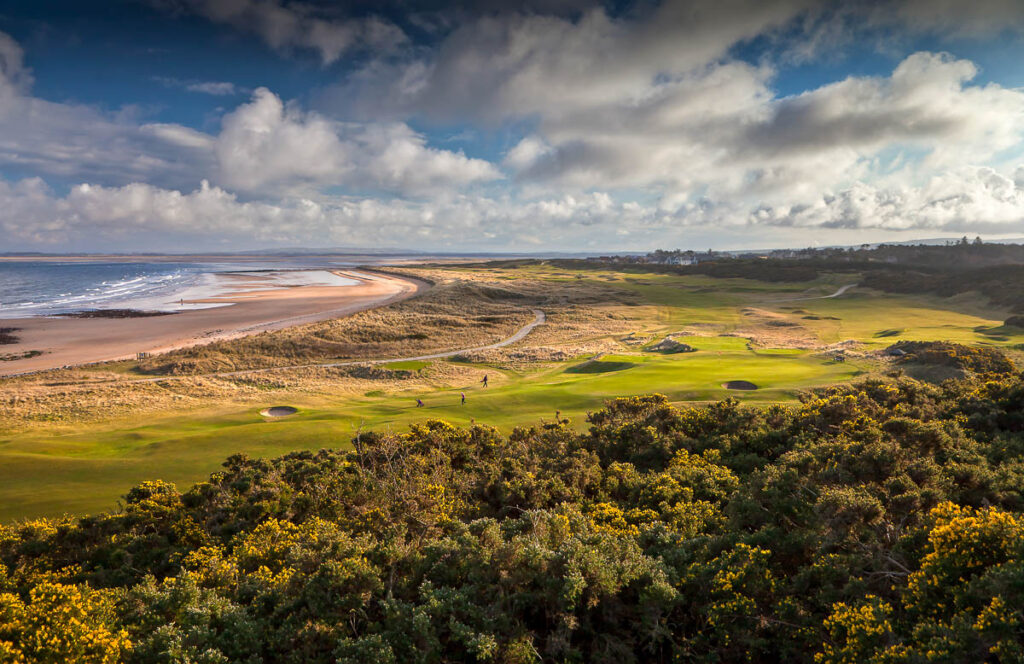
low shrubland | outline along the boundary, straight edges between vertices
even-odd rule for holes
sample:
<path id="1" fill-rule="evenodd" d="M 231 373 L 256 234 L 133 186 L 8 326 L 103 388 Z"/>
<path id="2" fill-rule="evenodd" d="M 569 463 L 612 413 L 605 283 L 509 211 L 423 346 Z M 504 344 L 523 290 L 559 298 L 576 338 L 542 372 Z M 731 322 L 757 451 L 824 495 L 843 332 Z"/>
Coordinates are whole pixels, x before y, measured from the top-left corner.
<path id="1" fill-rule="evenodd" d="M 0 528 L 0 652 L 5 661 L 378 662 L 821 662 L 1019 661 L 1024 622 L 1024 379 L 1015 374 L 931 386 L 908 379 L 876 380 L 819 391 L 793 406 L 743 407 L 733 400 L 679 410 L 657 395 L 616 399 L 589 416 L 585 432 L 558 418 L 503 434 L 486 426 L 457 427 L 430 419 L 402 433 L 361 433 L 350 448 L 296 453 L 272 460 L 233 456 L 209 479 L 183 491 L 155 479 L 130 490 L 120 511 L 77 519 L 27 521 Z"/>
<path id="2" fill-rule="evenodd" d="M 898 364 L 916 366 L 920 368 L 943 368 L 951 371 L 950 376 L 961 377 L 972 374 L 997 376 L 1011 374 L 1018 370 L 1015 365 L 1000 349 L 981 346 L 968 346 L 956 343 L 941 341 L 926 342 L 918 341 L 901 341 L 889 347 L 886 352 L 890 354 L 899 353 Z"/>

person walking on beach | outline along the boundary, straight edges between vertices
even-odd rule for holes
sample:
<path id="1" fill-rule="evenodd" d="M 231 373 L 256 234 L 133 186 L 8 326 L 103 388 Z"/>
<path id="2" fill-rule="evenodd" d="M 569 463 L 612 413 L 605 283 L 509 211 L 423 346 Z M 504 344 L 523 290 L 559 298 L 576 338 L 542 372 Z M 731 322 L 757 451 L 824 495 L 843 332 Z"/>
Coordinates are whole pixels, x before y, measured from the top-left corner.
<path id="1" fill-rule="evenodd" d="M 488 386 L 488 376 L 485 374 L 482 379 L 482 383 L 485 388 Z"/>
<path id="2" fill-rule="evenodd" d="M 466 396 L 464 392 L 460 392 L 461 400 L 461 405 L 463 405 L 464 406 L 466 402 Z"/>
<path id="3" fill-rule="evenodd" d="M 417 403 L 416 407 L 418 408 L 420 407 L 424 407 L 424 404 L 421 399 L 417 398 Z"/>

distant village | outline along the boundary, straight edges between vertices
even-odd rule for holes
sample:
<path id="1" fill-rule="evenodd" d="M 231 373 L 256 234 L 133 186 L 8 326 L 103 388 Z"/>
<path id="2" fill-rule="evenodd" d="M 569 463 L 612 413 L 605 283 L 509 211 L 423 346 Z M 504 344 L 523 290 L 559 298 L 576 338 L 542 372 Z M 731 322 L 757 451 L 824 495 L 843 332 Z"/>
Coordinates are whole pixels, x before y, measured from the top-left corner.
<path id="1" fill-rule="evenodd" d="M 919 244 L 865 244 L 847 247 L 837 247 L 740 251 L 728 251 L 658 250 L 645 254 L 602 256 L 591 257 L 586 260 L 604 263 L 690 266 L 704 263 L 730 259 L 797 260 L 832 260 L 848 262 L 863 261 L 892 263 L 919 262 L 924 258 L 934 258 L 941 255 L 949 256 L 951 251 L 960 254 L 962 258 L 973 259 L 980 262 L 1003 261 L 1008 253 L 1016 255 L 1024 252 L 1022 245 L 1012 244 L 985 244 L 979 236 L 972 240 L 964 237 L 959 240 L 950 240 L 943 243 Z"/>
<path id="2" fill-rule="evenodd" d="M 806 249 L 782 249 L 762 251 L 717 251 L 709 250 L 701 252 L 690 250 L 656 250 L 645 255 L 621 255 L 589 257 L 588 260 L 605 263 L 674 265 L 684 266 L 693 265 L 725 259 L 788 259 L 792 260 L 820 258 L 825 258 L 835 255 L 845 255 L 846 249 L 824 249 L 808 248 Z"/>

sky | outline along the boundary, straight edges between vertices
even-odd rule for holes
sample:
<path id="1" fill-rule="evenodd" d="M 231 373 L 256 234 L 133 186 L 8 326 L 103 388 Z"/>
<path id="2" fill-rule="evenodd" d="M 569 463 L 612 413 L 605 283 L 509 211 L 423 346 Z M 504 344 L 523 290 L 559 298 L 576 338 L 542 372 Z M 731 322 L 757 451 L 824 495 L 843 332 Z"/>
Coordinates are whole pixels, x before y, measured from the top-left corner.
<path id="1" fill-rule="evenodd" d="M 213 252 L 292 247 L 392 248 L 431 251 L 542 252 L 803 247 L 980 235 L 987 239 L 1024 236 L 1024 4 L 1018 0 L 677 0 L 624 2 L 463 0 L 459 1 L 117 0 L 90 2 L 6 0 L 0 7 L 0 252 Z"/>

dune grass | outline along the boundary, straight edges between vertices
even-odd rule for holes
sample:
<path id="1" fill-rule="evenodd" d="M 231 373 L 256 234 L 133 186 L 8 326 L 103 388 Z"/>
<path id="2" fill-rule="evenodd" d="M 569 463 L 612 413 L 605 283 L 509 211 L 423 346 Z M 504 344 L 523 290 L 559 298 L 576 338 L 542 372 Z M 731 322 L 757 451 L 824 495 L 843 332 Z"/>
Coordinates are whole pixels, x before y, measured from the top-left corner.
<path id="1" fill-rule="evenodd" d="M 745 403 L 792 402 L 801 390 L 852 380 L 880 369 L 881 361 L 869 353 L 853 352 L 846 362 L 835 362 L 824 346 L 851 339 L 860 342 L 859 351 L 883 348 L 901 339 L 938 339 L 1011 348 L 1024 342 L 1024 330 L 1001 327 L 1004 312 L 971 302 L 878 294 L 856 289 L 839 298 L 793 301 L 797 298 L 828 294 L 850 280 L 834 277 L 807 284 L 767 284 L 745 280 L 614 273 L 576 274 L 534 266 L 519 269 L 445 270 L 456 279 L 523 287 L 523 301 L 503 298 L 500 308 L 543 306 L 550 320 L 520 343 L 481 361 L 388 362 L 378 374 L 358 378 L 332 374 L 316 378 L 263 375 L 264 382 L 204 382 L 200 396 L 187 393 L 187 383 L 169 384 L 164 397 L 155 383 L 132 384 L 137 368 L 129 362 L 68 375 L 65 381 L 118 380 L 91 397 L 109 404 L 113 389 L 126 396 L 139 389 L 140 398 L 124 398 L 125 407 L 93 422 L 71 415 L 55 422 L 0 420 L 0 521 L 108 510 L 135 483 L 157 477 L 186 486 L 214 472 L 228 455 L 275 456 L 292 450 L 346 447 L 357 430 L 402 429 L 415 422 L 434 417 L 465 425 L 474 420 L 506 429 L 554 418 L 556 409 L 584 428 L 586 414 L 613 397 L 659 392 L 678 404 L 734 397 Z M 662 354 L 644 351 L 667 335 L 698 350 L 692 353 Z M 12 408 L 33 389 L 53 391 L 43 383 L 33 384 L 10 382 L 6 402 Z M 382 325 L 402 326 L 401 314 L 383 313 L 364 317 L 373 331 Z M 261 417 L 260 409 L 277 405 L 296 406 L 298 414 L 276 420 Z M 766 346 L 738 333 L 749 329 L 769 331 L 780 343 Z M 793 347 L 784 343 L 787 336 L 817 338 L 820 348 Z M 760 388 L 754 391 L 729 391 L 720 386 L 727 381 L 750 381 Z M 416 324 L 425 324 L 425 305 L 404 305 Z M 69 391 L 59 398 L 70 402 L 93 393 Z M 640 346 L 622 341 L 630 333 L 650 340 Z M 502 319 L 491 336 L 508 334 L 511 325 Z M 145 402 L 164 404 L 160 411 L 144 411 Z M 356 338 L 361 331 L 350 321 L 347 334 Z M 487 372 L 491 385 L 484 389 L 478 379 Z M 290 330 L 287 339 L 299 340 L 302 330 Z M 467 405 L 460 405 L 460 392 L 467 393 Z M 392 374 L 409 374 L 400 380 L 387 377 Z M 776 320 L 793 326 L 768 326 Z M 180 413 L 167 406 L 181 403 Z M 447 301 L 444 315 L 453 315 Z"/>
<path id="2" fill-rule="evenodd" d="M 382 365 L 385 369 L 395 371 L 419 371 L 429 366 L 429 362 L 416 360 L 411 360 L 407 361 L 392 362 Z"/>

